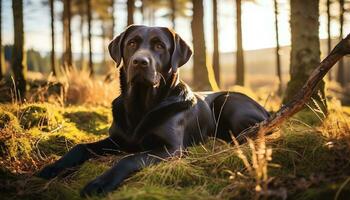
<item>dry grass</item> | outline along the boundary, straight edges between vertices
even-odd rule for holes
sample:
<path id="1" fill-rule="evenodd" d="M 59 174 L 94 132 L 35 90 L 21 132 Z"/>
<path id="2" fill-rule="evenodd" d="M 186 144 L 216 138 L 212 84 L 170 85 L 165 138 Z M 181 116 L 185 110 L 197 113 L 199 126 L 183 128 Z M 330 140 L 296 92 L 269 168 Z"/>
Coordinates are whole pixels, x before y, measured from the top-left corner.
<path id="1" fill-rule="evenodd" d="M 319 128 L 318 129 L 322 134 L 322 135 L 331 140 L 342 140 L 346 142 L 349 148 L 350 148 L 350 119 L 349 121 L 350 112 L 349 108 L 345 108 L 341 106 L 341 105 L 339 101 L 340 100 L 332 99 L 331 103 L 329 103 L 329 108 L 332 112 L 333 113 L 323 120 L 323 122 Z"/>
<path id="2" fill-rule="evenodd" d="M 65 74 L 63 81 L 66 86 L 65 104 L 70 104 L 79 105 L 83 104 L 96 105 L 102 105 L 109 106 L 113 100 L 113 99 L 117 97 L 119 93 L 119 85 L 117 73 L 114 73 L 110 76 L 114 77 L 109 81 L 104 81 L 101 77 L 91 78 L 89 72 L 85 70 L 77 70 L 73 69 Z"/>

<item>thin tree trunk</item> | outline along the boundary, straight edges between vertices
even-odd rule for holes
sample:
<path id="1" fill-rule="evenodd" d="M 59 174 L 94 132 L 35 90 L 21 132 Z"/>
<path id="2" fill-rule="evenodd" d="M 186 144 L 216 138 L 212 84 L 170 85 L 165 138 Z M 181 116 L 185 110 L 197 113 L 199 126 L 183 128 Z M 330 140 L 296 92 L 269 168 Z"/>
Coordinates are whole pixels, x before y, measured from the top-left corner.
<path id="1" fill-rule="evenodd" d="M 92 45 L 91 24 L 92 19 L 91 6 L 91 0 L 87 0 L 87 10 L 88 32 L 88 37 L 89 53 L 89 64 L 88 64 L 90 71 L 90 76 L 93 76 L 94 74 L 93 64 L 92 57 Z"/>
<path id="2" fill-rule="evenodd" d="M 80 68 L 83 69 L 84 69 L 85 65 L 85 58 L 84 53 L 85 45 L 84 28 L 84 23 L 85 19 L 84 21 L 85 15 L 84 10 L 82 7 L 80 10 L 80 25 L 79 29 L 80 28 L 81 44 L 80 61 Z"/>
<path id="3" fill-rule="evenodd" d="M 344 63 L 343 59 L 340 59 L 338 65 L 337 82 L 342 86 L 344 86 L 346 83 L 345 78 L 345 74 Z M 344 11 L 345 13 L 344 5 L 344 0 L 340 0 L 339 2 L 340 8 L 339 20 L 340 24 L 340 28 L 339 33 L 340 31 L 339 37 L 340 41 L 343 37 L 343 33 L 344 17 Z"/>
<path id="4" fill-rule="evenodd" d="M 127 0 L 127 24 L 128 26 L 132 24 L 134 24 L 134 0 Z"/>
<path id="5" fill-rule="evenodd" d="M 220 63 L 219 50 L 219 46 L 218 29 L 218 25 L 217 0 L 213 0 L 213 40 L 213 68 L 217 85 L 220 87 Z"/>
<path id="6" fill-rule="evenodd" d="M 149 12 L 150 20 L 150 25 L 153 26 L 155 25 L 155 7 L 154 9 L 152 4 L 150 7 L 150 14 Z"/>
<path id="7" fill-rule="evenodd" d="M 236 63 L 236 84 L 239 85 L 244 86 L 245 84 L 245 73 L 243 48 L 242 33 L 242 29 L 241 18 L 242 14 L 241 9 L 241 0 L 236 0 L 236 28 L 237 34 L 236 33 L 237 41 Z"/>
<path id="8" fill-rule="evenodd" d="M 0 0 L 0 81 L 1 81 L 3 77 L 2 64 L 3 59 L 1 58 L 3 58 L 2 53 L 2 27 L 1 29 L 2 25 L 2 0 Z"/>
<path id="9" fill-rule="evenodd" d="M 66 67 L 71 68 L 73 63 L 72 58 L 71 38 L 71 1 L 69 0 L 64 0 L 63 22 L 65 24 L 63 25 L 64 31 L 64 50 L 65 48 L 64 57 L 64 63 Z"/>
<path id="10" fill-rule="evenodd" d="M 319 0 L 310 0 L 306 1 L 302 0 L 291 0 L 291 21 L 290 19 L 291 26 L 291 57 L 290 74 L 291 78 L 288 83 L 285 97 L 283 101 L 285 103 L 291 100 L 294 95 L 298 92 L 320 61 L 320 52 L 319 29 Z M 310 102 L 310 107 L 317 109 L 319 106 L 325 114 L 327 111 L 327 106 L 325 97 L 324 82 L 322 79 L 318 85 L 312 96 L 314 101 Z M 318 105 L 314 105 L 316 101 Z"/>
<path id="11" fill-rule="evenodd" d="M 203 21 L 204 17 L 203 2 L 202 0 L 193 0 L 193 17 L 191 25 L 192 32 L 193 46 L 194 51 L 193 60 L 193 86 L 195 90 L 211 90 L 212 88 L 209 79 L 208 69 L 206 63 L 206 50 L 204 32 L 204 26 Z"/>
<path id="12" fill-rule="evenodd" d="M 144 25 L 145 21 L 145 17 L 146 19 L 145 14 L 145 1 L 142 1 L 140 8 L 140 10 L 142 18 L 142 22 Z"/>
<path id="13" fill-rule="evenodd" d="M 101 28 L 102 32 L 101 36 L 102 42 L 102 54 L 103 52 L 102 61 L 102 65 L 105 66 L 106 66 L 106 47 L 105 49 L 106 45 L 105 46 L 106 38 L 106 30 L 104 22 L 105 23 L 102 19 L 101 24 Z"/>
<path id="14" fill-rule="evenodd" d="M 176 23 L 175 21 L 176 17 L 176 4 L 175 0 L 170 0 L 171 13 L 171 17 L 172 27 L 175 31 Z"/>
<path id="15" fill-rule="evenodd" d="M 330 10 L 331 0 L 327 0 L 326 6 L 327 8 L 327 36 L 328 34 L 327 42 L 327 51 L 329 55 L 331 51 L 331 15 Z M 328 75 L 328 78 L 331 82 L 332 78 L 332 70 L 331 70 Z"/>
<path id="16" fill-rule="evenodd" d="M 115 1 L 113 0 L 111 0 L 111 8 L 112 12 L 111 15 L 112 25 L 111 29 L 112 29 L 111 31 L 110 40 L 112 40 L 115 34 L 115 26 L 116 28 L 115 21 L 114 11 L 115 9 Z"/>
<path id="17" fill-rule="evenodd" d="M 12 61 L 11 65 L 13 72 L 17 90 L 15 92 L 17 98 L 22 100 L 25 99 L 26 87 L 26 68 L 24 64 L 24 47 L 23 14 L 23 1 L 21 0 L 12 0 L 12 4 L 14 24 L 14 42 L 12 56 Z"/>
<path id="18" fill-rule="evenodd" d="M 330 13 L 331 0 L 327 0 L 326 4 L 327 10 L 327 36 L 328 34 L 327 43 L 327 51 L 329 55 L 331 51 L 331 11 Z"/>
<path id="19" fill-rule="evenodd" d="M 278 18 L 278 14 L 279 12 L 278 8 L 278 4 L 277 0 L 274 0 L 274 4 L 275 18 L 275 27 L 276 45 L 276 74 L 278 78 L 279 82 L 278 91 L 277 91 L 280 96 L 282 93 L 282 86 L 283 82 L 282 81 L 281 64 L 280 56 L 279 51 L 280 51 L 279 36 Z"/>
<path id="20" fill-rule="evenodd" d="M 53 75 L 54 76 L 58 75 L 57 74 L 56 72 L 55 61 L 55 32 L 54 21 L 55 23 L 54 14 L 54 0 L 49 0 L 50 6 L 51 24 L 51 67 Z"/>

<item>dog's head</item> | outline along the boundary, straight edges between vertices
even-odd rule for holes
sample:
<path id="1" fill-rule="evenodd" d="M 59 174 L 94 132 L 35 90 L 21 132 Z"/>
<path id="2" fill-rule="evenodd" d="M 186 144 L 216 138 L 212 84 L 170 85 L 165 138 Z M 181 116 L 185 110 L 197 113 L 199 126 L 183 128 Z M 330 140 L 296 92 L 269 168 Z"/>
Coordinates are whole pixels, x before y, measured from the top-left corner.
<path id="1" fill-rule="evenodd" d="M 133 25 L 128 27 L 125 31 L 111 41 L 108 47 L 111 56 L 115 62 L 118 68 L 123 60 L 123 70 L 125 70 L 127 84 L 141 83 L 150 85 L 154 87 L 159 86 L 161 81 L 166 81 L 172 74 L 176 73 L 178 68 L 185 64 L 189 59 L 192 54 L 192 51 L 182 38 L 172 30 L 164 27 L 152 27 L 137 25 Z"/>

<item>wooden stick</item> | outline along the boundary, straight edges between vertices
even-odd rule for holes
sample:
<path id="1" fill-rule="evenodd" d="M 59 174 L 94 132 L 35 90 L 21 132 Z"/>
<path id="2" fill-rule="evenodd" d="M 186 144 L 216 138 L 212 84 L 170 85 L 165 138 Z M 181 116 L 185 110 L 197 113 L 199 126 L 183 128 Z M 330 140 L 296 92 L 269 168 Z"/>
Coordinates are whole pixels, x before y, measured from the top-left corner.
<path id="1" fill-rule="evenodd" d="M 280 108 L 277 112 L 272 115 L 268 119 L 261 122 L 249 128 L 242 132 L 237 136 L 237 140 L 241 143 L 247 140 L 245 139 L 255 137 L 258 135 L 264 135 L 267 133 L 272 131 L 293 115 L 301 110 L 304 106 L 310 99 L 317 85 L 327 73 L 334 65 L 334 64 L 344 56 L 350 53 L 350 33 L 346 38 L 342 39 L 331 52 L 319 65 L 312 73 L 304 85 L 298 93 L 294 96 L 292 100 L 285 105 Z"/>

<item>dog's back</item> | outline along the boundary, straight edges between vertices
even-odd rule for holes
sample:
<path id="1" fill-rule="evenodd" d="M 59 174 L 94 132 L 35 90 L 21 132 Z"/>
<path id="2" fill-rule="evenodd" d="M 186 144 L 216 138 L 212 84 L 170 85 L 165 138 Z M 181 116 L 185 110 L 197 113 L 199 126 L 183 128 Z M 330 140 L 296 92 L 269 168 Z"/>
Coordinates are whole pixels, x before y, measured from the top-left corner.
<path id="1" fill-rule="evenodd" d="M 241 132 L 250 127 L 268 118 L 269 114 L 263 107 L 254 100 L 242 93 L 234 92 L 223 91 L 221 92 L 197 92 L 197 94 L 202 96 L 205 102 L 208 104 L 212 111 L 212 115 L 214 119 L 216 126 L 214 133 L 210 136 L 216 137 L 222 139 L 226 141 L 232 141 L 231 132 L 234 136 L 238 136 Z"/>

